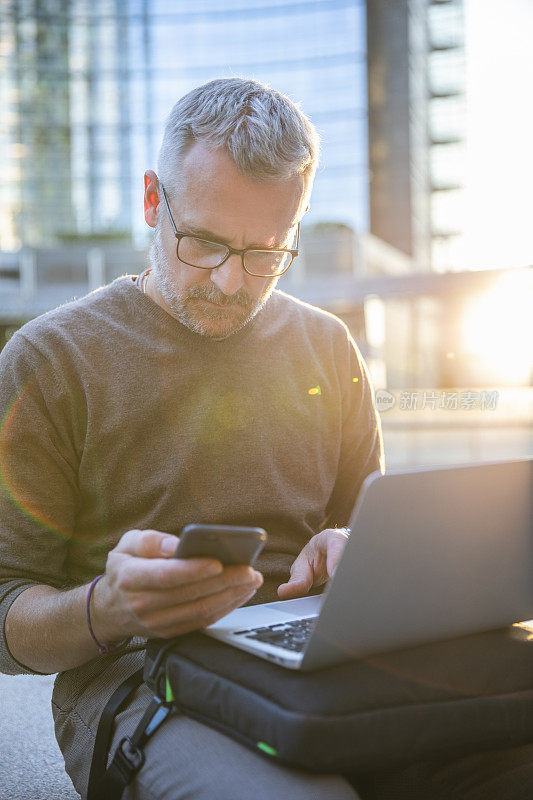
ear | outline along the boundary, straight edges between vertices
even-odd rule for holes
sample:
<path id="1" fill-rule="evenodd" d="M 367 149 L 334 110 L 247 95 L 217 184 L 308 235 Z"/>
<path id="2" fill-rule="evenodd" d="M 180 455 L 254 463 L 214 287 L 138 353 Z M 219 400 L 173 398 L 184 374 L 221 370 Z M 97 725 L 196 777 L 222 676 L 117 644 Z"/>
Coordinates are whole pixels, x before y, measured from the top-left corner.
<path id="1" fill-rule="evenodd" d="M 144 215 L 146 223 L 151 227 L 155 227 L 157 220 L 157 209 L 160 201 L 159 194 L 159 182 L 157 176 L 153 170 L 147 170 L 144 175 L 144 184 L 145 188 L 144 197 Z"/>

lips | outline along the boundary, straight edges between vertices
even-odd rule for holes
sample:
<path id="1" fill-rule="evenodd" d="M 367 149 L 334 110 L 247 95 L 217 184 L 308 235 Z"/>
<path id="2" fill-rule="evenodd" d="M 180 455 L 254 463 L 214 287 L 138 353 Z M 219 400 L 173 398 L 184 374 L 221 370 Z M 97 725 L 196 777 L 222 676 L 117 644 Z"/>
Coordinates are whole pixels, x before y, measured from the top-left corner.
<path id="1" fill-rule="evenodd" d="M 240 307 L 236 304 L 224 304 L 224 305 L 205 299 L 204 298 L 203 302 L 212 307 L 218 309 L 222 311 L 229 310 L 234 310 Z"/>

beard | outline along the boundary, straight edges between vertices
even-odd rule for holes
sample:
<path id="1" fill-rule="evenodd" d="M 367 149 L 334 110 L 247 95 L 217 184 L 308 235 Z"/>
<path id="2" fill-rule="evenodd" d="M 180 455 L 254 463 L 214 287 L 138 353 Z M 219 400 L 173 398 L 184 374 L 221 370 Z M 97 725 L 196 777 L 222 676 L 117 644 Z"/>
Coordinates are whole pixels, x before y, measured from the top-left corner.
<path id="1" fill-rule="evenodd" d="M 267 285 L 259 297 L 253 297 L 242 287 L 232 295 L 228 296 L 212 283 L 196 284 L 179 290 L 172 278 L 176 271 L 169 262 L 163 247 L 160 220 L 157 221 L 153 239 L 148 252 L 148 257 L 158 290 L 174 317 L 194 333 L 215 339 L 225 339 L 240 330 L 252 320 L 264 306 L 274 289 L 278 279 L 273 278 Z M 206 301 L 217 305 L 210 305 Z"/>

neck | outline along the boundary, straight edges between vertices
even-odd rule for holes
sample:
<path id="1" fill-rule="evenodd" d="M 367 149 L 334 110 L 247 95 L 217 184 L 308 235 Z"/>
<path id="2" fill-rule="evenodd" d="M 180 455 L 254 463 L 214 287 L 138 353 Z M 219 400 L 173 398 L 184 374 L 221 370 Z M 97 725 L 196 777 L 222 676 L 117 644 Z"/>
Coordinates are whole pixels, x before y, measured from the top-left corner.
<path id="1" fill-rule="evenodd" d="M 169 314 L 173 316 L 172 312 L 170 308 L 159 291 L 155 278 L 153 268 L 148 274 L 145 286 L 145 293 L 158 305 Z"/>

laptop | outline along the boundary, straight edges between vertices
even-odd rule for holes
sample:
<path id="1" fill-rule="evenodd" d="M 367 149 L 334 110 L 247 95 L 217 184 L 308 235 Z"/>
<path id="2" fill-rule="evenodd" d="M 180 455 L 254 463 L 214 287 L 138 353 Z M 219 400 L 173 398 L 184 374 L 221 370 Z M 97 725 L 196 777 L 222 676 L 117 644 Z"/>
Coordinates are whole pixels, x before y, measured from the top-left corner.
<path id="1" fill-rule="evenodd" d="M 290 669 L 310 670 L 384 652 L 502 627 L 533 618 L 533 576 L 532 459 L 450 466 L 391 470 L 384 475 L 377 471 L 368 476 L 362 486 L 350 522 L 352 532 L 333 577 L 322 594 L 238 608 L 203 631 L 208 635 Z"/>

